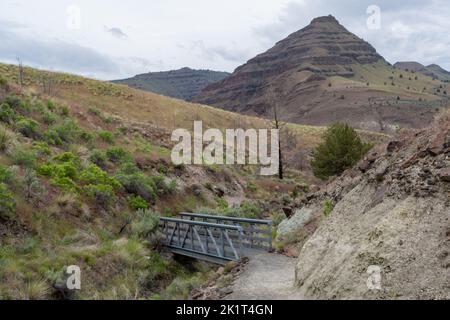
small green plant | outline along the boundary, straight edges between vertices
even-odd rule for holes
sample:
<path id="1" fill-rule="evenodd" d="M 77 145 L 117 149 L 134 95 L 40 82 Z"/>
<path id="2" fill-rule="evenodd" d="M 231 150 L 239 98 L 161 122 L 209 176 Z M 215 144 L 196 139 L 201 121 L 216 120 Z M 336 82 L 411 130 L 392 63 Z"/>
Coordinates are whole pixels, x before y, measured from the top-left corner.
<path id="1" fill-rule="evenodd" d="M 16 148 L 12 155 L 12 160 L 15 165 L 18 165 L 23 166 L 27 168 L 35 168 L 37 161 L 37 155 L 35 151 L 23 148 L 24 147 L 20 147 Z"/>
<path id="2" fill-rule="evenodd" d="M 102 208 L 107 209 L 110 205 L 114 196 L 114 190 L 112 186 L 110 185 L 100 184 L 92 185 L 92 184 L 84 187 L 86 194 L 94 200 L 98 206 Z"/>
<path id="3" fill-rule="evenodd" d="M 43 189 L 36 175 L 36 172 L 32 169 L 27 168 L 25 171 L 24 178 L 23 180 L 25 197 L 28 201 L 31 201 L 39 196 L 43 191 Z"/>
<path id="4" fill-rule="evenodd" d="M 135 172 L 130 174 L 122 171 L 116 177 L 120 183 L 128 193 L 140 196 L 148 202 L 152 204 L 155 202 L 157 195 L 157 188 L 154 182 L 151 178 L 146 176 L 140 172 Z"/>
<path id="5" fill-rule="evenodd" d="M 13 183 L 14 181 L 14 175 L 12 171 L 8 168 L 1 165 L 0 166 L 0 183 L 4 183 L 9 185 Z"/>
<path id="6" fill-rule="evenodd" d="M 93 150 L 93 151 L 89 157 L 89 160 L 93 163 L 99 167 L 103 169 L 107 167 L 108 159 L 108 158 L 105 152 L 101 150 Z"/>
<path id="7" fill-rule="evenodd" d="M 6 151 L 11 147 L 12 143 L 12 135 L 2 126 L 0 126 L 0 152 L 2 152 Z"/>
<path id="8" fill-rule="evenodd" d="M 136 211 L 136 216 L 134 220 L 131 225 L 132 234 L 139 238 L 146 239 L 153 233 L 157 230 L 159 223 L 159 218 L 156 214 L 151 211 L 147 209 L 140 209 Z"/>
<path id="9" fill-rule="evenodd" d="M 272 216 L 272 221 L 274 226 L 278 226 L 286 217 L 283 213 L 279 212 L 275 212 Z"/>
<path id="10" fill-rule="evenodd" d="M 27 119 L 26 118 L 19 120 L 16 124 L 16 126 L 17 130 L 25 136 L 29 138 L 35 139 L 40 137 L 39 130 L 39 124 L 35 121 L 31 119 Z"/>
<path id="11" fill-rule="evenodd" d="M 251 182 L 249 182 L 247 186 L 247 188 L 250 192 L 255 193 L 258 189 L 257 185 L 255 183 Z"/>
<path id="12" fill-rule="evenodd" d="M 216 200 L 217 204 L 217 208 L 220 210 L 225 210 L 229 208 L 228 202 L 223 198 L 217 197 Z"/>
<path id="13" fill-rule="evenodd" d="M 84 130 L 81 130 L 79 134 L 81 140 L 88 144 L 92 143 L 95 139 L 95 135 L 92 133 L 88 132 Z"/>
<path id="14" fill-rule="evenodd" d="M 158 172 L 161 174 L 165 175 L 167 174 L 169 170 L 165 164 L 163 163 L 162 163 L 158 165 Z"/>
<path id="15" fill-rule="evenodd" d="M 50 144 L 59 146 L 65 144 L 63 143 L 68 143 L 76 141 L 80 138 L 81 131 L 77 123 L 76 124 L 73 120 L 66 118 L 62 124 L 58 125 L 54 125 L 48 128 L 48 129 L 44 134 L 44 139 Z"/>
<path id="16" fill-rule="evenodd" d="M 114 143 L 114 137 L 112 133 L 109 131 L 103 130 L 99 132 L 98 135 L 100 139 L 107 143 L 112 144 Z"/>
<path id="17" fill-rule="evenodd" d="M 43 116 L 42 114 L 42 119 L 43 123 L 49 125 L 53 125 L 57 120 L 58 119 L 56 115 L 50 112 L 44 112 Z"/>
<path id="18" fill-rule="evenodd" d="M 6 103 L 2 103 L 0 106 L 0 121 L 4 122 L 5 123 L 11 124 L 16 120 L 17 116 L 15 112 L 11 107 L 10 105 Z"/>
<path id="19" fill-rule="evenodd" d="M 7 87 L 8 83 L 7 80 L 2 77 L 0 77 L 0 87 L 3 88 Z"/>
<path id="20" fill-rule="evenodd" d="M 128 199 L 128 203 L 131 209 L 135 210 L 142 209 L 148 209 L 148 204 L 142 197 L 138 196 L 130 196 Z"/>
<path id="21" fill-rule="evenodd" d="M 324 201 L 323 206 L 323 212 L 326 217 L 328 217 L 331 213 L 333 210 L 333 202 L 329 199 L 328 199 Z"/>
<path id="22" fill-rule="evenodd" d="M 52 112 L 56 110 L 56 104 L 51 100 L 50 99 L 47 103 L 47 108 L 49 111 L 53 111 Z"/>
<path id="23" fill-rule="evenodd" d="M 60 110 L 61 115 L 65 117 L 69 116 L 69 108 L 66 106 L 62 106 Z"/>
<path id="24" fill-rule="evenodd" d="M 3 219 L 10 219 L 14 217 L 15 207 L 16 204 L 13 195 L 9 190 L 5 183 L 0 183 L 0 218 Z"/>
<path id="25" fill-rule="evenodd" d="M 120 147 L 111 147 L 106 150 L 106 155 L 111 162 L 116 163 L 129 162 L 132 158 L 130 154 L 122 148 Z"/>
<path id="26" fill-rule="evenodd" d="M 38 156 L 49 156 L 53 153 L 52 152 L 47 142 L 43 141 L 37 141 L 33 142 L 33 150 L 35 150 Z"/>

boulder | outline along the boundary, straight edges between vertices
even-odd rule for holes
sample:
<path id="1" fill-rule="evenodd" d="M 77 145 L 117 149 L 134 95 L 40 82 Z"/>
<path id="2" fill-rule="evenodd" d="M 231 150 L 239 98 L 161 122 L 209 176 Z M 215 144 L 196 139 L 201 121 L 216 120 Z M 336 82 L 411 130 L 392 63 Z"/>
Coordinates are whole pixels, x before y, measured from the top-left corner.
<path id="1" fill-rule="evenodd" d="M 276 242 L 283 244 L 286 244 L 296 242 L 302 242 L 306 236 L 307 236 L 316 228 L 307 228 L 307 226 L 313 222 L 317 217 L 320 213 L 320 209 L 314 205 L 310 207 L 304 207 L 300 209 L 295 210 L 291 218 L 286 220 L 282 221 L 278 227 L 277 233 Z"/>
<path id="2" fill-rule="evenodd" d="M 443 168 L 437 171 L 437 175 L 441 181 L 448 182 L 450 182 L 450 167 L 445 167 L 447 168 Z"/>

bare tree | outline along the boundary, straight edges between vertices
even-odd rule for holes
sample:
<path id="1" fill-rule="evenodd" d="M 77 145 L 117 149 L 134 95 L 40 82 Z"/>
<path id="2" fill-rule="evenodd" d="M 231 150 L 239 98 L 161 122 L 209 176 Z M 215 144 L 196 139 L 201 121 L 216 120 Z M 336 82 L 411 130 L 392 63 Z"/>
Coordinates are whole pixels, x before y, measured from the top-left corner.
<path id="1" fill-rule="evenodd" d="M 45 94 L 50 95 L 52 94 L 53 85 L 53 81 L 52 77 L 50 73 L 47 73 L 42 76 L 41 81 L 42 86 L 44 95 Z"/>
<path id="2" fill-rule="evenodd" d="M 280 99 L 283 95 L 283 91 L 271 88 L 268 92 L 269 104 L 268 108 L 267 113 L 271 127 L 279 130 L 279 150 L 278 148 L 279 161 L 278 176 L 281 181 L 284 177 L 284 164 L 283 153 L 284 147 L 282 142 L 284 139 L 285 134 L 283 133 L 290 132 L 285 123 L 281 118 L 281 111 L 279 107 L 279 103 Z"/>
<path id="3" fill-rule="evenodd" d="M 20 58 L 21 57 L 17 57 L 19 73 L 18 78 L 19 84 L 22 88 L 24 81 L 24 73 L 22 61 Z"/>

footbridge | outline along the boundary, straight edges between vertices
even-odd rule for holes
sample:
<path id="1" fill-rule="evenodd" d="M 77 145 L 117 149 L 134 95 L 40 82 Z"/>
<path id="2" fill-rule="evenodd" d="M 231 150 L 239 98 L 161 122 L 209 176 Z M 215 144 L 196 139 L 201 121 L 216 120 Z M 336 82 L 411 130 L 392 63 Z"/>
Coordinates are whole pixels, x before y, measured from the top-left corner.
<path id="1" fill-rule="evenodd" d="M 163 244 L 173 253 L 223 265 L 231 261 L 236 261 L 262 251 L 272 251 L 272 221 L 268 220 L 252 219 L 192 213 L 181 213 L 175 218 L 160 218 L 160 229 L 164 237 Z"/>

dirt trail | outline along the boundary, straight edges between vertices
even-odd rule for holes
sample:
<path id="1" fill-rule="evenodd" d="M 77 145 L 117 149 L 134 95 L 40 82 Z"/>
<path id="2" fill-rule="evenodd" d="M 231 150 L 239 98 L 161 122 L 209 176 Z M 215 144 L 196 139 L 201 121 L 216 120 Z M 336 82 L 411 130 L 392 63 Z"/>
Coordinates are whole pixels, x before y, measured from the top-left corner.
<path id="1" fill-rule="evenodd" d="M 282 255 L 269 253 L 262 253 L 251 257 L 244 270 L 235 281 L 231 287 L 233 292 L 225 298 L 228 300 L 300 300 L 302 298 L 293 286 L 294 282 L 294 272 L 297 259 L 287 257 Z"/>

